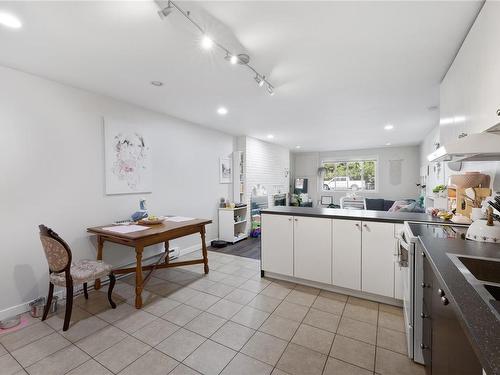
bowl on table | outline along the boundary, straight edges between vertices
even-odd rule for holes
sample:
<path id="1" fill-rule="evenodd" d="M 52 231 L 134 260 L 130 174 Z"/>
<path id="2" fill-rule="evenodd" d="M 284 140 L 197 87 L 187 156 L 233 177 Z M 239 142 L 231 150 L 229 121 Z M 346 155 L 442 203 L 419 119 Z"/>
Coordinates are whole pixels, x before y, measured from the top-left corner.
<path id="1" fill-rule="evenodd" d="M 162 216 L 158 217 L 150 217 L 142 219 L 138 221 L 138 224 L 151 225 L 155 225 L 160 224 L 164 222 L 166 218 Z"/>

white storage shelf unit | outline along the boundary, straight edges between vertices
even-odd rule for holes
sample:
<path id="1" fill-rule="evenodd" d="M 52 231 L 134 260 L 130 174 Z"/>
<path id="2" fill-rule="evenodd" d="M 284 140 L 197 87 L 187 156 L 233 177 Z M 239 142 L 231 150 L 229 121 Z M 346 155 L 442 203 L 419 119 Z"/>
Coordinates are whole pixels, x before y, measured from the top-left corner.
<path id="1" fill-rule="evenodd" d="M 235 243 L 239 241 L 248 237 L 247 230 L 247 205 L 242 207 L 232 208 L 219 208 L 219 240 L 221 240 L 232 243 Z"/>
<path id="2" fill-rule="evenodd" d="M 356 291 L 363 294 L 398 300 L 402 300 L 402 271 L 397 262 L 397 244 L 396 231 L 400 229 L 398 224 L 382 222 L 336 219 L 268 214 L 262 214 L 262 270 L 276 276 L 281 275 L 308 282 L 318 283 L 319 288 L 329 285 L 340 291 Z"/>

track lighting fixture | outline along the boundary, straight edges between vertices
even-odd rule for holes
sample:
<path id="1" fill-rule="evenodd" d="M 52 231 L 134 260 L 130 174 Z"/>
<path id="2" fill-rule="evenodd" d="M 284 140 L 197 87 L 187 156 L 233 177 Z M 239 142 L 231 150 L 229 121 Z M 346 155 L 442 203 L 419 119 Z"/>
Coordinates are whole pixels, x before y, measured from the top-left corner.
<path id="1" fill-rule="evenodd" d="M 167 17 L 167 16 L 171 14 L 171 13 L 174 9 L 174 8 L 169 0 L 168 5 L 168 6 L 158 11 L 158 13 L 161 19 L 163 19 Z"/>
<path id="2" fill-rule="evenodd" d="M 258 86 L 261 87 L 263 86 L 265 81 L 265 77 L 263 76 L 261 76 L 257 73 L 255 77 L 256 78 L 254 78 L 257 83 Z"/>
<path id="3" fill-rule="evenodd" d="M 212 48 L 214 44 L 213 40 L 208 36 L 206 35 L 204 35 L 202 39 L 201 44 L 204 49 L 208 50 Z"/>
<path id="4" fill-rule="evenodd" d="M 267 83 L 267 90 L 270 95 L 274 95 L 274 86 L 267 80 L 265 76 L 260 74 L 254 67 L 250 65 L 250 57 L 245 54 L 234 54 L 221 44 L 208 36 L 205 29 L 200 26 L 191 16 L 190 12 L 184 10 L 176 4 L 176 2 L 169 0 L 165 8 L 165 0 L 155 0 L 160 9 L 158 13 L 161 19 L 165 19 L 174 10 L 176 10 L 197 28 L 202 35 L 201 44 L 202 48 L 208 50 L 213 48 L 214 46 L 225 52 L 225 59 L 232 64 L 238 64 L 245 66 L 255 74 L 256 74 L 255 79 L 259 87 L 263 87 Z"/>
<path id="5" fill-rule="evenodd" d="M 269 95 L 274 96 L 275 92 L 274 93 L 274 89 L 272 85 L 268 84 L 267 86 L 267 90 L 269 94 Z"/>
<path id="6" fill-rule="evenodd" d="M 225 60 L 226 60 L 232 64 L 234 65 L 238 63 L 239 62 L 239 58 L 238 56 L 227 53 L 226 52 Z"/>

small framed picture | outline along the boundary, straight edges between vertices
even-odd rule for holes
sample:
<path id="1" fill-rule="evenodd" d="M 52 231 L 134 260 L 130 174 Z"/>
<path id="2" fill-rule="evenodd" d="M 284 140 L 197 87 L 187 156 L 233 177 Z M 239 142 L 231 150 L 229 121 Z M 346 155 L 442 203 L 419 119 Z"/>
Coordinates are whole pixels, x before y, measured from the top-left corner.
<path id="1" fill-rule="evenodd" d="M 221 157 L 220 160 L 219 171 L 220 179 L 220 183 L 223 184 L 227 184 L 232 182 L 232 159 L 228 157 Z"/>
<path id="2" fill-rule="evenodd" d="M 333 197 L 331 196 L 321 196 L 321 205 L 328 205 L 333 204 Z"/>

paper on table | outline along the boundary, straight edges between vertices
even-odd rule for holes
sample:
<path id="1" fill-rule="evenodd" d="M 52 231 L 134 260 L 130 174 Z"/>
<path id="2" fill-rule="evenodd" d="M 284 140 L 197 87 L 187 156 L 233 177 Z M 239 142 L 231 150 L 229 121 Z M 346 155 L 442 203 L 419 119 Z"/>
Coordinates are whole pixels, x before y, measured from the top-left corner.
<path id="1" fill-rule="evenodd" d="M 171 217 L 167 217 L 167 221 L 178 222 L 180 222 L 194 220 L 194 218 L 178 216 L 175 216 Z"/>
<path id="2" fill-rule="evenodd" d="M 122 226 L 116 226 L 101 228 L 104 230 L 123 234 L 135 232 L 150 229 L 149 227 L 137 225 L 124 225 Z"/>

